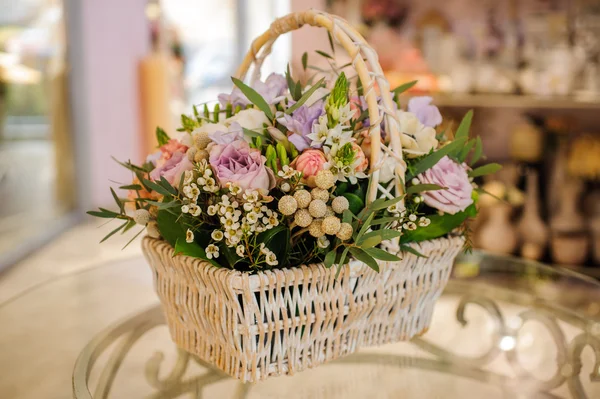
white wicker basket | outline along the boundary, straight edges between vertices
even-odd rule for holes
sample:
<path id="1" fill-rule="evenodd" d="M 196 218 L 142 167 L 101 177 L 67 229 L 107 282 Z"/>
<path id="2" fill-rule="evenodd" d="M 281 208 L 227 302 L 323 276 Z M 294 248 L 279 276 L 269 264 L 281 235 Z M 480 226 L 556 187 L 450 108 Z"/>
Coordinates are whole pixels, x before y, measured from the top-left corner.
<path id="1" fill-rule="evenodd" d="M 417 257 L 407 253 L 400 262 L 380 262 L 380 274 L 356 260 L 343 267 L 340 276 L 336 279 L 336 268 L 325 268 L 322 263 L 287 269 L 265 270 L 253 275 L 216 267 L 198 259 L 174 255 L 173 247 L 163 241 L 146 237 L 143 242 L 143 250 L 153 270 L 156 289 L 162 303 L 173 340 L 181 347 L 238 379 L 255 382 L 274 375 L 291 374 L 356 351 L 360 347 L 408 339 L 428 329 L 435 302 L 446 285 L 454 259 L 464 243 L 461 237 L 442 238 L 411 245 L 428 258 Z M 381 195 L 391 198 L 402 195 L 402 181 L 405 172 L 397 120 L 388 84 L 378 63 L 376 54 L 359 34 L 343 20 L 315 10 L 287 15 L 275 21 L 268 30 L 254 41 L 237 74 L 241 80 L 254 62 L 256 78 L 262 62 L 278 36 L 307 24 L 326 28 L 332 36 L 352 57 L 354 66 L 363 86 L 371 123 L 371 178 L 367 198 L 369 202 Z M 396 159 L 395 178 L 386 187 L 379 182 L 379 168 L 382 160 L 390 156 Z M 380 122 L 385 123 L 390 148 L 380 141 Z M 378 106 L 376 87 L 383 101 Z"/>

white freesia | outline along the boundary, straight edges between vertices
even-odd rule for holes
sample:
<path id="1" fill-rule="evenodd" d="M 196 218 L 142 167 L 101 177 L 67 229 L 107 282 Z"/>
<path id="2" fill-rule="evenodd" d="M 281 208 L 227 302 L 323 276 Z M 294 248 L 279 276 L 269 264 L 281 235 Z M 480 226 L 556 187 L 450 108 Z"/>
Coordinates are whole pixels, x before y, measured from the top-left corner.
<path id="1" fill-rule="evenodd" d="M 229 118 L 224 121 L 225 124 L 229 125 L 235 122 L 239 123 L 241 127 L 251 130 L 259 130 L 263 128 L 263 124 L 269 125 L 270 123 L 269 119 L 266 117 L 265 113 L 257 109 L 252 108 L 250 109 L 242 110 L 235 115 Z"/>
<path id="2" fill-rule="evenodd" d="M 402 111 L 398 111 L 398 118 L 400 126 L 401 138 L 401 143 L 404 151 L 410 159 L 419 156 L 427 154 L 438 146 L 438 141 L 436 138 L 436 133 L 435 129 L 424 125 L 420 122 L 416 115 L 410 112 Z"/>

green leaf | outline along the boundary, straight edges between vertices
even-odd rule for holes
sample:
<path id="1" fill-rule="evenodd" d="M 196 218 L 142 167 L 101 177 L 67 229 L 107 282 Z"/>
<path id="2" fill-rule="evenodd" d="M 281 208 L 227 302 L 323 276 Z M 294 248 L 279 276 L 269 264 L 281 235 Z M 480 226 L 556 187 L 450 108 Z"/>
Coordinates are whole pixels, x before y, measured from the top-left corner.
<path id="1" fill-rule="evenodd" d="M 454 214 L 434 215 L 427 216 L 430 220 L 430 224 L 425 227 L 419 227 L 415 230 L 409 231 L 407 229 L 401 237 L 401 243 L 416 242 L 438 238 L 443 236 L 449 233 L 453 230 L 461 225 L 467 218 L 476 216 L 477 212 L 475 205 L 471 204 L 465 211 Z"/>
<path id="2" fill-rule="evenodd" d="M 158 127 L 156 129 L 156 137 L 158 144 L 159 147 L 164 145 L 167 144 L 170 139 L 168 135 L 162 128 Z"/>
<path id="3" fill-rule="evenodd" d="M 401 245 L 400 248 L 401 251 L 410 253 L 418 257 L 427 258 L 429 258 L 418 251 L 412 247 L 408 245 Z"/>
<path id="4" fill-rule="evenodd" d="M 465 140 L 468 139 L 469 133 L 470 128 L 473 116 L 473 110 L 469 110 L 462 120 L 456 132 L 455 136 L 455 140 L 458 139 L 464 138 Z"/>
<path id="5" fill-rule="evenodd" d="M 141 173 L 145 173 L 149 171 L 146 169 L 133 164 L 130 161 L 126 162 L 122 162 L 113 157 L 111 157 L 112 159 L 120 165 L 131 171 L 135 173 L 139 172 Z"/>
<path id="6" fill-rule="evenodd" d="M 141 185 L 137 184 L 130 184 L 132 185 L 128 185 L 120 186 L 119 189 L 126 190 L 131 190 L 138 191 L 143 189 L 143 187 Z"/>
<path id="7" fill-rule="evenodd" d="M 148 188 L 152 191 L 155 191 L 160 194 L 167 196 L 171 196 L 171 192 L 165 188 L 158 184 L 154 182 L 143 178 L 139 180 Z"/>
<path id="8" fill-rule="evenodd" d="M 335 58 L 333 57 L 327 53 L 323 51 L 319 50 L 315 50 L 316 53 L 328 59 L 329 59 L 333 60 Z"/>
<path id="9" fill-rule="evenodd" d="M 352 220 L 352 212 L 348 209 L 347 209 L 343 211 L 342 223 L 350 223 Z"/>
<path id="10" fill-rule="evenodd" d="M 289 90 L 292 95 L 294 100 L 296 101 L 299 99 L 294 96 L 296 85 L 294 81 L 291 76 L 289 63 L 288 62 L 287 67 L 285 74 L 285 76 L 288 86 Z"/>
<path id="11" fill-rule="evenodd" d="M 145 228 L 142 228 L 139 232 L 134 235 L 123 247 L 122 250 L 126 248 L 141 234 L 145 231 Z"/>
<path id="12" fill-rule="evenodd" d="M 185 243 L 186 232 L 187 230 L 183 224 L 179 219 L 178 221 L 178 216 L 164 209 L 160 209 L 158 212 L 157 219 L 158 227 L 161 235 L 171 246 L 175 247 L 178 239 L 182 239 Z"/>
<path id="13" fill-rule="evenodd" d="M 331 32 L 327 31 L 328 39 L 330 47 L 333 53 L 335 54 L 335 49 L 332 34 L 331 36 Z"/>
<path id="14" fill-rule="evenodd" d="M 346 198 L 348 200 L 349 204 L 349 209 L 352 213 L 356 215 L 359 214 L 364 207 L 365 205 L 363 200 L 355 194 L 346 192 L 341 195 Z"/>
<path id="15" fill-rule="evenodd" d="M 104 210 L 100 210 L 102 211 L 87 211 L 86 213 L 92 216 L 102 218 L 107 218 L 112 219 L 116 217 L 120 216 L 120 214 L 112 211 Z"/>
<path id="16" fill-rule="evenodd" d="M 125 222 L 105 236 L 100 242 L 101 243 L 105 241 L 112 236 L 125 227 L 130 222 L 128 221 Z"/>
<path id="17" fill-rule="evenodd" d="M 121 214 L 124 214 L 125 212 L 124 205 L 122 201 L 119 198 L 112 187 L 111 186 L 110 190 L 113 197 L 121 212 Z"/>
<path id="18" fill-rule="evenodd" d="M 483 147 L 482 142 L 480 136 L 477 136 L 476 141 L 475 148 L 473 154 L 471 158 L 470 163 L 471 166 L 475 164 L 482 157 L 483 153 Z"/>
<path id="19" fill-rule="evenodd" d="M 306 52 L 304 52 L 302 56 L 302 65 L 304 70 L 306 71 L 307 67 L 308 57 L 308 53 Z"/>
<path id="20" fill-rule="evenodd" d="M 265 113 L 269 120 L 273 120 L 273 115 L 271 109 L 269 105 L 260 94 L 250 87 L 245 84 L 240 80 L 236 78 L 232 77 L 233 82 L 252 103 Z"/>
<path id="21" fill-rule="evenodd" d="M 361 240 L 357 240 L 357 245 L 363 247 L 363 243 L 367 240 L 371 239 L 372 237 L 376 237 L 380 240 L 375 245 L 379 244 L 379 242 L 386 240 L 390 240 L 401 236 L 403 234 L 399 231 L 388 229 L 378 230 L 372 231 L 364 235 Z"/>
<path id="22" fill-rule="evenodd" d="M 457 159 L 459 163 L 461 163 L 465 162 L 465 161 L 476 142 L 476 140 L 469 140 L 457 156 Z"/>
<path id="23" fill-rule="evenodd" d="M 495 163 L 489 163 L 491 164 L 484 165 L 473 170 L 469 173 L 469 177 L 477 177 L 495 173 L 502 169 L 502 165 Z"/>
<path id="24" fill-rule="evenodd" d="M 325 267 L 330 268 L 335 262 L 336 257 L 337 253 L 334 249 L 333 251 L 328 252 L 325 257 L 324 262 Z"/>
<path id="25" fill-rule="evenodd" d="M 304 104 L 316 90 L 320 88 L 323 84 L 325 78 L 323 78 L 320 80 L 302 95 L 302 97 L 293 105 L 286 110 L 285 113 L 289 115 L 290 114 Z"/>
<path id="26" fill-rule="evenodd" d="M 417 176 L 432 167 L 440 161 L 443 157 L 461 149 L 464 145 L 467 139 L 463 137 L 455 140 L 436 151 L 429 154 L 422 159 L 411 169 L 410 173 L 407 173 L 407 181 Z"/>
<path id="27" fill-rule="evenodd" d="M 366 220 L 362 221 L 362 225 L 360 229 L 356 235 L 355 240 L 358 241 L 360 240 L 362 236 L 366 233 L 367 229 L 371 226 L 371 222 L 376 214 L 372 211 L 368 216 Z"/>
<path id="28" fill-rule="evenodd" d="M 403 197 L 399 196 L 401 197 L 396 197 L 392 199 L 382 198 L 378 199 L 374 201 L 368 206 L 371 211 L 375 211 L 388 208 L 389 207 L 397 203 L 402 200 Z"/>
<path id="29" fill-rule="evenodd" d="M 160 209 L 168 209 L 175 208 L 182 205 L 180 203 L 176 201 L 166 202 L 161 202 L 150 200 L 144 200 L 146 203 L 157 207 Z"/>
<path id="30" fill-rule="evenodd" d="M 166 189 L 171 195 L 176 196 L 177 194 L 177 190 L 163 177 L 165 176 L 161 176 L 159 183 L 162 187 Z"/>
<path id="31" fill-rule="evenodd" d="M 446 188 L 435 184 L 419 184 L 411 186 L 407 189 L 406 193 L 407 195 L 414 194 L 426 191 L 431 191 L 446 190 Z"/>
<path id="32" fill-rule="evenodd" d="M 388 217 L 384 217 L 377 219 L 373 220 L 371 223 L 372 226 L 374 226 L 386 224 L 396 221 L 397 221 L 401 218 L 399 217 L 392 216 Z"/>
<path id="33" fill-rule="evenodd" d="M 356 244 L 362 249 L 372 248 L 381 243 L 382 239 L 380 235 L 374 235 L 376 236 L 371 236 L 367 238 L 363 238 L 360 243 Z"/>
<path id="34" fill-rule="evenodd" d="M 396 94 L 396 96 L 398 96 L 404 92 L 408 90 L 417 84 L 419 82 L 416 80 L 414 81 L 408 82 L 403 84 L 392 90 L 392 92 Z"/>
<path id="35" fill-rule="evenodd" d="M 201 259 L 208 262 L 217 267 L 222 267 L 219 263 L 213 259 L 207 259 L 205 251 L 197 242 L 188 243 L 185 239 L 178 239 L 174 247 L 175 251 L 175 255 L 179 255 L 179 254 L 195 258 Z"/>
<path id="36" fill-rule="evenodd" d="M 132 219 L 129 219 L 126 226 L 125 227 L 123 231 L 123 233 L 127 232 L 129 230 L 135 226 L 136 226 L 136 222 Z"/>
<path id="37" fill-rule="evenodd" d="M 391 254 L 386 251 L 379 248 L 369 248 L 364 250 L 367 254 L 376 259 L 378 259 L 384 261 L 390 261 L 394 262 L 402 260 L 401 259 L 395 255 Z"/>
<path id="38" fill-rule="evenodd" d="M 379 266 L 376 260 L 371 256 L 361 249 L 355 247 L 351 247 L 349 250 L 352 255 L 358 260 L 364 263 L 371 268 L 376 271 L 379 272 Z"/>

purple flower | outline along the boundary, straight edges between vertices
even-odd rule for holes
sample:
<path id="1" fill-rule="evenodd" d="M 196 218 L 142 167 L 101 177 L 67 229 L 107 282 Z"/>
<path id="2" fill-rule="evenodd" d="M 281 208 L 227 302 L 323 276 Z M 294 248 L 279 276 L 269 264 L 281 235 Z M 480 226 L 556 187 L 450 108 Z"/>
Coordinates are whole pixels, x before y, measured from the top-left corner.
<path id="1" fill-rule="evenodd" d="M 209 133 L 209 137 L 214 143 L 222 145 L 229 144 L 233 142 L 244 138 L 242 127 L 236 122 L 234 122 L 229 126 L 227 131 L 221 131 L 221 130 Z"/>
<path id="2" fill-rule="evenodd" d="M 426 96 L 418 96 L 410 99 L 408 103 L 408 111 L 415 114 L 421 123 L 426 126 L 430 127 L 434 127 L 438 125 L 442 122 L 442 117 L 439 110 L 436 106 L 431 104 L 432 100 L 432 97 Z"/>
<path id="3" fill-rule="evenodd" d="M 171 185 L 175 185 L 179 183 L 182 173 L 188 170 L 192 170 L 194 166 L 189 160 L 185 153 L 180 151 L 176 151 L 167 159 L 162 162 L 159 159 L 157 167 L 150 172 L 150 178 L 153 180 L 159 180 L 163 176 Z"/>
<path id="4" fill-rule="evenodd" d="M 265 100 L 269 104 L 274 104 L 281 100 L 284 93 L 287 88 L 287 82 L 284 76 L 273 73 L 263 82 L 261 81 L 255 82 L 252 88 L 258 92 Z M 234 108 L 239 105 L 243 108 L 251 103 L 238 87 L 235 87 L 230 94 L 221 93 L 218 97 L 219 101 L 222 106 L 226 106 L 230 102 Z"/>
<path id="5" fill-rule="evenodd" d="M 277 121 L 287 128 L 292 133 L 288 138 L 290 142 L 292 142 L 298 151 L 303 151 L 311 146 L 312 140 L 306 136 L 311 133 L 313 125 L 323 113 L 323 101 L 318 101 L 318 102 L 309 107 L 302 105 L 290 115 L 284 114 Z"/>
<path id="6" fill-rule="evenodd" d="M 421 184 L 435 184 L 446 189 L 442 190 L 423 192 L 424 202 L 431 207 L 442 211 L 449 214 L 454 214 L 464 210 L 473 203 L 472 194 L 473 189 L 466 170 L 464 166 L 455 162 L 446 155 L 436 164 L 417 177 Z"/>
<path id="7" fill-rule="evenodd" d="M 210 153 L 209 162 L 215 173 L 221 187 L 225 188 L 228 183 L 234 183 L 238 185 L 243 189 L 260 189 L 269 190 L 275 186 L 275 176 L 271 170 L 265 167 L 266 158 L 262 156 L 259 150 L 250 148 L 248 144 L 243 140 L 237 140 L 228 144 L 220 145 L 215 145 L 211 148 Z"/>

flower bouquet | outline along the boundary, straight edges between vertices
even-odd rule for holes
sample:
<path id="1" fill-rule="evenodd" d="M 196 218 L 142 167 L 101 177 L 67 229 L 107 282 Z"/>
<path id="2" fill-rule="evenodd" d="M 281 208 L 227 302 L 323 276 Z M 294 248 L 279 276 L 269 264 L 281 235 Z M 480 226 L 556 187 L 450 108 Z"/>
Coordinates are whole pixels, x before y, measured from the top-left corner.
<path id="1" fill-rule="evenodd" d="M 470 169 L 482 156 L 481 140 L 467 138 L 472 114 L 467 114 L 451 140 L 434 129 L 443 119 L 429 97 L 413 98 L 403 111 L 399 95 L 415 82 L 390 90 L 372 51 L 353 29 L 340 19 L 312 10 L 279 19 L 254 42 L 237 75 L 232 93 L 220 95 L 217 105 L 194 107 L 192 115 L 182 115 L 182 127 L 174 135 L 157 128 L 158 149 L 141 165 L 121 163 L 134 173 L 134 183 L 120 188 L 130 191 L 127 200 L 113 194 L 119 209 L 88 212 L 94 216 L 124 220 L 110 235 L 145 225 L 144 252 L 153 270 L 156 289 L 164 307 L 172 337 L 179 346 L 237 378 L 254 381 L 315 366 L 366 346 L 410 338 L 428 328 L 434 303 L 448 279 L 453 260 L 464 243 L 465 221 L 476 214 L 476 192 L 471 178 L 495 170 L 495 164 Z M 242 79 L 253 61 L 256 72 L 276 37 L 305 24 L 324 27 L 354 57 L 355 76 L 347 75 L 330 60 L 333 68 L 303 82 L 295 79 L 289 71 L 245 84 Z M 306 53 L 302 58 L 304 71 L 310 70 Z"/>

